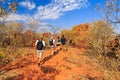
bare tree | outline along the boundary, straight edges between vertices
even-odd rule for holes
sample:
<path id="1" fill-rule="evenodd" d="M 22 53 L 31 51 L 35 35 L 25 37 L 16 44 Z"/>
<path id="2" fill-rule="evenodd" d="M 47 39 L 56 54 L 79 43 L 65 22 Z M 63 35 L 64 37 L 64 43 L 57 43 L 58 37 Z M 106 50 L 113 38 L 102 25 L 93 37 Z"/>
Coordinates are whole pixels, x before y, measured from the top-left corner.
<path id="1" fill-rule="evenodd" d="M 120 22 L 120 0 L 104 0 L 105 4 L 102 3 L 101 0 L 98 1 L 100 2 L 96 5 L 95 9 L 101 12 L 103 14 L 100 15 L 102 18 L 103 19 L 110 25 L 115 29 L 114 35 L 115 34 L 119 34 L 120 32 L 119 33 L 120 27 L 119 28 Z"/>
<path id="2" fill-rule="evenodd" d="M 108 23 L 113 24 L 119 24 L 120 22 L 120 0 L 106 0 L 105 3 L 106 1 L 104 9 L 101 5 L 100 7 L 100 4 L 97 4 L 96 9 L 100 10 L 101 9 L 103 11 L 104 15 L 105 18 Z"/>
<path id="3" fill-rule="evenodd" d="M 50 29 L 53 34 L 53 36 L 56 36 L 59 31 L 61 27 L 56 27 L 50 24 L 47 24 L 48 27 L 50 27 Z"/>
<path id="4" fill-rule="evenodd" d="M 106 0 L 106 6 L 104 10 L 107 21 L 109 21 L 109 23 L 113 23 L 116 24 L 120 23 L 120 0 Z"/>
<path id="5" fill-rule="evenodd" d="M 38 28 L 37 21 L 35 20 L 30 20 L 27 22 L 29 27 L 28 27 L 31 31 L 36 33 Z"/>

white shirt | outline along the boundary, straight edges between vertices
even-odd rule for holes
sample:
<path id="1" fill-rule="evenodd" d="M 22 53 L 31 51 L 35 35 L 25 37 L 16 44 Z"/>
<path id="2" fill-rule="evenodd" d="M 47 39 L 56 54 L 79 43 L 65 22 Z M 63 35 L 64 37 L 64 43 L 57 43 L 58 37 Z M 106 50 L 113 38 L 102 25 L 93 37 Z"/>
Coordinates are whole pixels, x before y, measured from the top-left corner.
<path id="1" fill-rule="evenodd" d="M 42 40 L 43 45 L 45 48 L 45 41 Z"/>
<path id="2" fill-rule="evenodd" d="M 45 41 L 42 40 L 43 45 L 45 48 Z M 37 42 L 40 40 L 36 40 L 35 45 L 37 45 Z"/>
<path id="3" fill-rule="evenodd" d="M 55 44 L 55 39 L 53 39 L 53 44 Z"/>
<path id="4" fill-rule="evenodd" d="M 38 40 L 36 40 L 35 45 L 37 45 Z"/>

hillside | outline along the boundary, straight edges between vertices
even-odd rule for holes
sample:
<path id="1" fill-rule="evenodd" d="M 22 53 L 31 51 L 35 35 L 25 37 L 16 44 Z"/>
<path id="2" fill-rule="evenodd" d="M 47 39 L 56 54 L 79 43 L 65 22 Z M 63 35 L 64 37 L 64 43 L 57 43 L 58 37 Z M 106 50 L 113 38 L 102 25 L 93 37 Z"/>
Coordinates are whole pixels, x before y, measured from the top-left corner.
<path id="1" fill-rule="evenodd" d="M 98 64 L 95 60 L 88 57 L 87 52 L 85 49 L 78 49 L 69 47 L 67 52 L 63 52 L 62 50 L 57 53 L 53 56 L 49 56 L 50 54 L 50 50 L 45 50 L 44 55 L 43 53 L 44 62 L 42 66 L 40 67 L 38 67 L 37 62 L 37 58 L 36 54 L 34 50 L 31 51 L 33 52 L 27 52 L 30 53 L 21 58 L 14 61 L 15 62 L 10 63 L 7 65 L 1 68 L 0 69 L 0 80 L 106 80 L 105 77 L 107 76 L 106 71 L 103 67 Z"/>

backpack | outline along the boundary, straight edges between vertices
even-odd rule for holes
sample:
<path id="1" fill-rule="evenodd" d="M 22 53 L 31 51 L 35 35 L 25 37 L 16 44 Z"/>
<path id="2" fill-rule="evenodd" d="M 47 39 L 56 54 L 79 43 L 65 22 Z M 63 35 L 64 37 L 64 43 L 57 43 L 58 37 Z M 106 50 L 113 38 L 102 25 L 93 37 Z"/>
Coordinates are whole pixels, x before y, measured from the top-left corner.
<path id="1" fill-rule="evenodd" d="M 53 45 L 53 40 L 50 40 L 49 43 L 51 45 Z"/>
<path id="2" fill-rule="evenodd" d="M 65 45 L 66 41 L 66 38 L 61 38 L 61 41 L 62 45 Z"/>
<path id="3" fill-rule="evenodd" d="M 60 44 L 61 42 L 60 38 L 59 40 L 58 38 L 57 43 Z"/>
<path id="4" fill-rule="evenodd" d="M 42 50 L 43 49 L 43 45 L 42 41 L 38 41 L 37 44 L 37 50 Z"/>
<path id="5" fill-rule="evenodd" d="M 61 41 L 59 38 L 57 42 L 60 43 Z"/>

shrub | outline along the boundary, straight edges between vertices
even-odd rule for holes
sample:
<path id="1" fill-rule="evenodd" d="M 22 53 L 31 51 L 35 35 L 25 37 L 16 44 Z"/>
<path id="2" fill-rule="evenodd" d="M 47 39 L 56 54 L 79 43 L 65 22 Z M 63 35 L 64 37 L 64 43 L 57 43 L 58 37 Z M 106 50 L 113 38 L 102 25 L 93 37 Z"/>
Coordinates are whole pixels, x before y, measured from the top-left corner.
<path id="1" fill-rule="evenodd" d="M 93 22 L 93 24 L 91 26 L 86 38 L 86 42 L 89 44 L 89 48 L 97 52 L 95 53 L 97 54 L 105 54 L 106 53 L 105 46 L 106 48 L 105 44 L 108 38 L 113 34 L 113 30 L 111 26 L 109 25 L 104 21 L 96 21 L 98 22 Z"/>
<path id="2" fill-rule="evenodd" d="M 115 48 L 116 43 L 115 38 L 116 40 L 116 37 L 114 33 L 114 29 L 104 21 L 96 21 L 98 22 L 93 22 L 93 24 L 91 26 L 86 38 L 86 42 L 89 44 L 88 47 L 89 57 L 96 58 L 99 64 L 100 64 L 108 70 L 115 72 L 117 69 L 118 71 L 119 65 L 120 67 L 119 60 L 120 60 L 117 56 L 117 55 L 115 54 L 120 54 L 119 48 L 118 50 L 116 46 Z M 113 74 L 111 74 L 109 71 L 110 75 L 113 75 Z M 118 73 L 115 74 L 114 75 L 118 75 Z M 119 51 L 116 51 L 117 50 Z M 120 57 L 119 55 L 118 56 Z"/>

